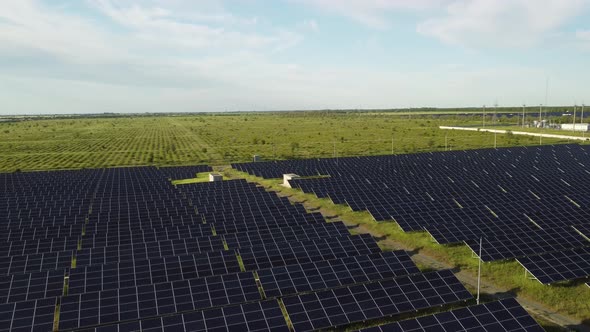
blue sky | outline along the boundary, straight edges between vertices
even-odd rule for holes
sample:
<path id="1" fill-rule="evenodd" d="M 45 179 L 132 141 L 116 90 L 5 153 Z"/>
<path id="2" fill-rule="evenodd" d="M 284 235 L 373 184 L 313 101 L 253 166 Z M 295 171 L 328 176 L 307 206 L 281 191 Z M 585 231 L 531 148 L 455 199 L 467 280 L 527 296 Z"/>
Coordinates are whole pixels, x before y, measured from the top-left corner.
<path id="1" fill-rule="evenodd" d="M 590 75 L 590 0 L 200 0 L 5 0 L 0 11 L 0 114 L 199 111 L 232 111 L 345 108 L 455 107 L 490 105 L 497 101 L 500 106 L 545 103 L 545 83 L 549 80 L 548 104 L 556 105 L 590 102 L 588 82 Z"/>

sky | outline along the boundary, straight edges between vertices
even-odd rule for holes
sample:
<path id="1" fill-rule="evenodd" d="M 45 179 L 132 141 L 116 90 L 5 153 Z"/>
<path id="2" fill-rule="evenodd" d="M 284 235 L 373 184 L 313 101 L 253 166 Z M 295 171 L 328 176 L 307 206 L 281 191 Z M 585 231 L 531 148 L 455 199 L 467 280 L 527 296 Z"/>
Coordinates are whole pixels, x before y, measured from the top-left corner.
<path id="1" fill-rule="evenodd" d="M 0 114 L 33 114 L 127 112 L 194 112 L 433 107 L 465 107 L 497 104 L 503 106 L 550 104 L 561 105 L 590 102 L 590 0 L 97 0 L 3 0 L 0 6 Z"/>

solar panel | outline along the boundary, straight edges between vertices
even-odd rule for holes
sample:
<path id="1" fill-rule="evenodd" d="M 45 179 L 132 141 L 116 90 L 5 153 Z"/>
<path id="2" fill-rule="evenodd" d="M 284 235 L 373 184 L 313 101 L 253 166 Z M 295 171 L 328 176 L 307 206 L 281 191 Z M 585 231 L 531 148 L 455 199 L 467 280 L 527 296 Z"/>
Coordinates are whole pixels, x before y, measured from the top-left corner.
<path id="1" fill-rule="evenodd" d="M 342 237 L 325 238 L 308 241 L 283 243 L 282 245 L 272 244 L 256 247 L 242 248 L 237 250 L 242 259 L 244 266 L 246 270 L 256 270 L 273 267 L 295 264 L 300 264 L 323 260 L 335 259 L 341 257 L 348 257 L 373 253 L 377 253 L 381 251 L 372 236 L 367 234 Z"/>
<path id="2" fill-rule="evenodd" d="M 536 331 L 542 332 L 544 330 L 526 311 L 515 299 L 510 298 L 470 307 L 453 310 L 449 312 L 445 312 L 409 320 L 405 320 L 371 328 L 362 329 L 361 332 L 376 332 L 429 331 L 446 331 L 450 332 L 461 331 L 527 331 L 531 332 Z"/>
<path id="3" fill-rule="evenodd" d="M 0 305 L 0 331 L 53 331 L 53 323 L 56 299 L 52 299 L 44 299 L 29 301 L 25 301 Z"/>
<path id="4" fill-rule="evenodd" d="M 26 301 L 38 299 L 59 297 L 63 292 L 65 270 L 51 270 L 51 271 L 29 274 L 21 274 L 5 276 L 0 278 L 0 303 L 6 303 Z"/>
<path id="5" fill-rule="evenodd" d="M 584 147 L 573 145 L 530 147 L 525 147 L 388 156 L 339 158 L 337 163 L 334 158 L 233 164 L 234 168 L 262 177 L 279 177 L 285 173 L 296 173 L 302 175 L 330 175 L 330 177 L 292 180 L 290 185 L 320 197 L 329 197 L 335 204 L 347 204 L 354 210 L 368 210 L 377 221 L 394 220 L 406 231 L 419 231 L 426 229 L 441 244 L 469 241 L 476 241 L 481 237 L 498 237 L 504 235 L 534 233 L 538 228 L 549 229 L 567 228 L 574 224 L 583 224 L 590 216 L 587 210 L 589 186 L 584 165 L 590 163 L 590 157 Z M 534 244 L 524 242 L 501 244 L 503 252 L 516 246 L 515 252 L 504 252 L 492 259 L 500 259 L 528 255 Z M 562 250 L 552 244 L 553 249 Z M 560 240 L 566 242 L 570 237 Z M 535 248 L 546 250 L 550 248 Z"/>
<path id="6" fill-rule="evenodd" d="M 361 283 L 387 279 L 404 275 L 415 274 L 420 272 L 407 253 L 403 251 L 377 253 L 361 256 L 354 256 L 340 259 L 312 262 L 299 265 L 292 265 L 258 271 L 260 282 L 267 297 L 284 296 L 310 291 L 314 291 Z"/>
<path id="7" fill-rule="evenodd" d="M 284 304 L 294 327 L 295 331 L 308 331 L 327 328 L 334 328 L 351 323 L 388 316 L 470 299 L 471 295 L 449 270 L 441 271 L 402 277 L 388 280 L 323 291 L 296 296 L 283 298 Z"/>
<path id="8" fill-rule="evenodd" d="M 240 272 L 240 266 L 234 251 L 221 251 L 191 255 L 175 256 L 145 260 L 135 260 L 130 262 L 102 264 L 72 269 L 69 276 L 69 294 L 76 294 L 134 286 L 141 286 L 164 282 L 169 282 Z"/>
<path id="9" fill-rule="evenodd" d="M 517 258 L 517 261 L 542 284 L 549 284 L 560 281 L 571 280 L 590 276 L 590 247 L 584 247 L 582 248 L 549 253 L 541 255 L 524 257 Z"/>
<path id="10" fill-rule="evenodd" d="M 558 251 L 590 245 L 588 241 L 571 229 L 559 229 L 539 230 L 532 232 L 519 233 L 493 237 L 484 237 L 482 242 L 481 257 L 482 261 L 490 261 L 521 257 Z M 469 240 L 465 242 L 475 254 L 479 256 L 479 240 Z"/>
<path id="11" fill-rule="evenodd" d="M 142 319 L 164 315 L 204 309 L 261 300 L 260 294 L 253 273 L 243 273 L 162 283 L 94 292 L 89 292 L 78 295 L 70 295 L 62 297 L 59 320 L 61 329 L 85 328 L 97 325 L 109 324 L 132 319 Z"/>
<path id="12" fill-rule="evenodd" d="M 279 244 L 285 242 L 296 242 L 305 241 L 322 238 L 344 236 L 351 235 L 345 224 L 341 222 L 333 222 L 331 223 L 320 223 L 302 226 L 284 227 L 268 229 L 260 229 L 251 231 L 226 234 L 223 237 L 229 249 L 235 249 L 243 247 L 254 247 L 272 243 Z"/>
<path id="13" fill-rule="evenodd" d="M 172 186 L 168 178 L 191 176 L 198 168 L 184 167 L 161 169 L 153 167 L 124 168 L 59 172 L 41 172 L 0 175 L 0 207 L 0 213 L 8 217 L 0 222 L 0 328 L 31 330 L 35 326 L 44 331 L 52 330 L 54 314 L 59 303 L 59 329 L 93 329 L 101 331 L 204 329 L 209 330 L 288 330 L 279 302 L 269 299 L 281 297 L 297 329 L 339 327 L 347 323 L 387 316 L 469 299 L 470 295 L 450 271 L 421 274 L 406 252 L 399 251 L 383 253 L 371 235 L 351 235 L 343 222 L 326 223 L 321 213 L 308 213 L 303 207 L 245 180 L 237 180 Z M 486 203 L 500 215 L 498 229 L 505 229 L 509 220 L 516 219 L 505 206 L 524 191 L 498 175 L 478 182 L 485 189 L 497 180 L 511 194 L 498 194 L 499 188 L 475 190 L 475 185 L 454 184 L 435 168 L 437 156 L 428 155 L 420 157 L 378 158 L 347 158 L 339 165 L 331 161 L 293 162 L 311 173 L 320 174 L 333 170 L 341 172 L 331 178 L 293 181 L 295 185 L 356 209 L 368 209 L 377 219 L 396 216 L 410 228 L 423 229 L 425 223 L 450 224 L 454 216 L 466 216 L 465 223 L 494 219 L 478 215 L 486 195 L 495 195 L 495 204 Z M 572 204 L 564 195 L 583 203 L 585 198 L 568 191 L 553 192 L 540 184 L 532 189 L 540 197 L 562 197 L 555 200 L 557 209 L 547 209 L 530 198 L 520 200 L 548 216 L 574 216 Z M 474 179 L 468 172 L 481 172 L 474 159 L 458 152 L 440 157 L 444 164 L 467 179 Z M 510 157 L 494 152 L 484 157 L 492 156 L 500 169 L 507 169 L 516 177 L 523 175 L 509 168 Z M 347 177 L 346 167 L 361 165 L 368 170 L 366 176 Z M 450 196 L 467 206 L 460 209 Z M 383 167 L 383 161 L 392 163 L 396 168 Z M 431 181 L 421 181 L 420 174 Z M 68 295 L 64 295 L 64 278 Z M 561 180 L 572 181 L 565 175 Z"/>
<path id="14" fill-rule="evenodd" d="M 142 331 L 146 332 L 165 331 L 265 331 L 289 332 L 289 329 L 281 310 L 278 302 L 275 300 L 225 307 L 221 308 L 153 318 L 138 321 L 94 328 L 94 332 Z"/>

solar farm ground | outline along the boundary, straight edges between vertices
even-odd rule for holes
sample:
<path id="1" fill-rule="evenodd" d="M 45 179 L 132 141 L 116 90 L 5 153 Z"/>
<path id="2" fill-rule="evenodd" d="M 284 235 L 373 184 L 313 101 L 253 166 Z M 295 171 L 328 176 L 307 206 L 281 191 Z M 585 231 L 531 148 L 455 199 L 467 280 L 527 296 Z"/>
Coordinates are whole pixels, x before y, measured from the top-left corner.
<path id="1" fill-rule="evenodd" d="M 478 265 L 472 250 L 463 245 L 450 245 L 442 246 L 436 243 L 428 233 L 422 232 L 406 233 L 394 223 L 389 222 L 375 223 L 374 216 L 361 211 L 365 209 L 361 208 L 353 212 L 348 204 L 334 205 L 331 198 L 319 198 L 314 194 L 310 193 L 306 194 L 298 190 L 283 188 L 280 184 L 282 180 L 265 179 L 249 175 L 245 176 L 252 181 L 258 181 L 276 190 L 283 192 L 295 201 L 304 201 L 312 210 L 319 209 L 338 220 L 348 221 L 352 225 L 358 225 L 358 232 L 368 232 L 383 239 L 379 244 L 384 248 L 414 250 L 427 258 L 424 264 L 428 265 L 433 262 L 429 258 L 433 258 L 440 262 L 446 262 L 441 266 L 450 267 L 455 267 L 465 275 L 464 281 L 469 281 L 472 286 L 476 284 L 473 277 L 477 272 Z M 586 285 L 587 279 L 577 279 L 567 270 L 578 267 L 574 263 L 562 267 L 562 273 L 556 277 L 565 279 L 574 277 L 574 281 L 557 283 L 550 286 L 542 285 L 543 279 L 532 280 L 519 263 L 513 260 L 501 260 L 501 261 L 483 264 L 482 273 L 486 292 L 496 293 L 505 291 L 510 294 L 516 294 L 521 298 L 530 300 L 530 306 L 539 308 L 539 311 L 556 312 L 550 319 L 562 325 L 573 325 L 571 320 L 559 315 L 578 317 L 578 323 L 585 322 L 587 325 L 590 312 L 587 304 L 590 297 L 590 291 Z M 340 174 L 345 178 L 371 176 L 363 172 L 354 175 Z M 580 237 L 580 246 L 588 245 L 584 238 Z M 270 165 L 269 170 L 276 168 L 282 168 L 280 163 L 275 165 Z M 458 177 L 459 173 L 449 173 L 449 176 Z M 563 243 L 567 246 L 576 247 L 574 243 Z M 364 190 L 357 190 L 361 195 Z M 236 175 L 244 176 L 243 172 Z M 321 183 L 322 179 L 314 181 Z M 586 197 L 582 190 L 580 194 Z M 583 263 L 585 259 L 577 260 Z M 382 180 L 386 183 L 386 176 Z M 582 269 L 581 276 L 585 276 Z M 556 150 L 565 150 L 563 147 Z M 585 206 L 581 211 L 586 211 Z M 574 223 L 575 219 L 569 219 Z M 342 164 L 346 163 L 343 158 Z M 576 206 L 571 206 L 575 210 Z"/>
<path id="2" fill-rule="evenodd" d="M 445 143 L 452 150 L 487 147 L 493 146 L 494 136 L 480 133 L 446 132 L 436 129 L 441 125 L 466 125 L 479 123 L 480 116 L 470 117 L 414 115 L 393 116 L 389 114 L 289 113 L 283 115 L 270 114 L 226 115 L 210 115 L 179 117 L 150 117 L 44 120 L 13 123 L 0 123 L 0 171 L 61 169 L 66 168 L 91 168 L 154 164 L 164 165 L 199 164 L 227 165 L 231 162 L 249 161 L 254 153 L 269 159 L 286 159 L 294 157 L 329 157 L 333 155 L 335 145 L 337 156 L 390 154 L 392 146 L 395 153 L 445 150 Z M 470 291 L 474 294 L 473 278 L 477 270 L 477 261 L 466 246 L 442 246 L 433 242 L 431 237 L 423 233 L 405 233 L 397 225 L 390 223 L 376 223 L 368 213 L 352 211 L 348 206 L 334 204 L 329 200 L 279 186 L 277 181 L 252 176 L 223 166 L 216 168 L 227 178 L 239 178 L 262 184 L 268 188 L 303 204 L 310 210 L 320 211 L 331 220 L 341 220 L 353 228 L 352 233 L 370 233 L 379 239 L 379 246 L 385 250 L 400 249 L 408 250 L 422 271 L 451 268 Z M 588 323 L 590 315 L 590 288 L 578 282 L 546 286 L 525 277 L 523 267 L 514 260 L 482 264 L 484 300 L 491 301 L 498 296 L 516 295 L 539 322 L 548 330 L 561 330 L 557 325 L 583 328 L 582 322 Z M 538 145 L 537 139 L 506 137 L 498 135 L 498 146 Z M 176 175 L 171 169 L 169 179 L 181 179 L 187 175 Z"/>

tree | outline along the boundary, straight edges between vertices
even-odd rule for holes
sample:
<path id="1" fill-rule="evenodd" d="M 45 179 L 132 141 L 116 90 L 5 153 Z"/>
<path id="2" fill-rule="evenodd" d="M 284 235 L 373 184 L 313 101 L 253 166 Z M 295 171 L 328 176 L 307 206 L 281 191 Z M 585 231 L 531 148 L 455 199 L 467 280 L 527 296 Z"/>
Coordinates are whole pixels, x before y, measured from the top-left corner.
<path id="1" fill-rule="evenodd" d="M 297 142 L 293 142 L 289 145 L 291 146 L 291 151 L 294 156 L 295 152 L 299 147 L 299 143 Z"/>

